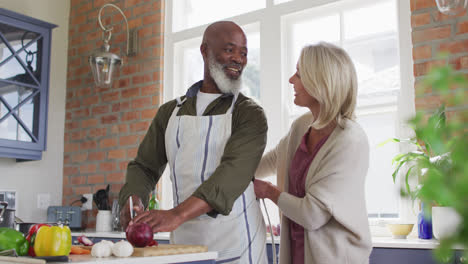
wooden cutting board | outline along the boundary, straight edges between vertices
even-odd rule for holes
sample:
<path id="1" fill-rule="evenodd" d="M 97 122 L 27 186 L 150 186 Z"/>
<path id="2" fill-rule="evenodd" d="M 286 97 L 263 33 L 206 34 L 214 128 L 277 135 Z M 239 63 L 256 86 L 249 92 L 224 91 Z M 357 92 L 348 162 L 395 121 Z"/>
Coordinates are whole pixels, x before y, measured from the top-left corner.
<path id="1" fill-rule="evenodd" d="M 207 252 L 208 250 L 207 246 L 197 245 L 191 245 L 169 244 L 160 244 L 156 246 L 141 248 L 134 248 L 134 252 L 133 252 L 132 256 L 137 257 L 159 256 L 168 255 L 183 254 L 196 253 Z"/>

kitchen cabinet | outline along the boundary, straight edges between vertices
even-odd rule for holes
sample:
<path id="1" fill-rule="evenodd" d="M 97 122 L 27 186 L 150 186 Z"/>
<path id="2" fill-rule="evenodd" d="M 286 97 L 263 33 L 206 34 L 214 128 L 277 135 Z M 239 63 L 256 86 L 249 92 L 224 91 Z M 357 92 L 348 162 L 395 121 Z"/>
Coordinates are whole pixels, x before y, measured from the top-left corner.
<path id="1" fill-rule="evenodd" d="M 392 264 L 396 263 L 401 264 L 442 264 L 433 258 L 433 254 L 431 249 L 416 249 L 394 248 L 373 248 L 370 257 L 370 264 Z M 464 264 L 468 262 L 464 261 L 462 251 L 457 250 L 454 254 L 452 259 L 442 263 L 453 264 Z"/>
<path id="2" fill-rule="evenodd" d="M 18 160 L 40 160 L 43 152 L 46 148 L 49 72 L 51 41 L 51 32 L 55 25 L 20 14 L 0 8 L 0 130 L 0 157 L 14 158 Z"/>

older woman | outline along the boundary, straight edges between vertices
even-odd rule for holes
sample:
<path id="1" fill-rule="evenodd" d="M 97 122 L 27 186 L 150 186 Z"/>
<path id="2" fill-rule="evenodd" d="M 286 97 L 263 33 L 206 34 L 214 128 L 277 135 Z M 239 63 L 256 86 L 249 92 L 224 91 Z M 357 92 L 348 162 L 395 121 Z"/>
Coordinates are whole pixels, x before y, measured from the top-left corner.
<path id="1" fill-rule="evenodd" d="M 256 172 L 257 178 L 276 174 L 278 186 L 257 179 L 253 184 L 257 198 L 267 198 L 277 204 L 282 214 L 281 229 L 280 263 L 325 263 L 368 263 L 371 249 L 371 241 L 365 202 L 365 182 L 369 161 L 369 149 L 367 135 L 354 119 L 357 91 L 357 79 L 355 69 L 350 58 L 344 50 L 334 45 L 322 42 L 316 45 L 311 45 L 303 48 L 297 66 L 297 72 L 288 80 L 293 86 L 295 94 L 294 103 L 302 107 L 307 107 L 310 111 L 300 117 L 293 123 L 289 132 L 274 149 L 264 155 Z"/>

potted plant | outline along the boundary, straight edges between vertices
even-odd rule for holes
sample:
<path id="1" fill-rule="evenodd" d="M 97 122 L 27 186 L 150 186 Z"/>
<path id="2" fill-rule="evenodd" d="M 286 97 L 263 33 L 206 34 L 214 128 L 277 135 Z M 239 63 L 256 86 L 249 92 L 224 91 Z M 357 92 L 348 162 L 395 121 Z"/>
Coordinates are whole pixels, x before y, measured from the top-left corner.
<path id="1" fill-rule="evenodd" d="M 468 110 L 460 111 L 458 115 L 452 115 L 447 119 L 447 108 L 443 105 L 427 118 L 425 113 L 419 112 L 409 122 L 415 133 L 415 138 L 408 141 L 415 145 L 418 150 L 398 155 L 393 159 L 396 166 L 393 176 L 394 180 L 402 168 L 406 168 L 405 177 L 405 187 L 402 193 L 414 199 L 418 198 L 426 205 L 426 209 L 434 204 L 451 207 L 458 214 L 460 223 L 456 231 L 442 238 L 435 255 L 444 260 L 451 254 L 454 245 L 461 245 L 468 249 L 468 128 L 466 124 L 468 119 Z M 445 104 L 454 109 L 465 109 L 467 104 L 465 94 L 468 88 L 468 81 L 464 75 L 455 71 L 449 66 L 444 66 L 432 70 L 424 82 L 425 88 L 430 87 L 434 93 L 440 94 Z M 409 184 L 411 177 L 418 177 L 419 186 L 415 188 Z M 393 141 L 402 142 L 402 140 L 394 139 Z"/>

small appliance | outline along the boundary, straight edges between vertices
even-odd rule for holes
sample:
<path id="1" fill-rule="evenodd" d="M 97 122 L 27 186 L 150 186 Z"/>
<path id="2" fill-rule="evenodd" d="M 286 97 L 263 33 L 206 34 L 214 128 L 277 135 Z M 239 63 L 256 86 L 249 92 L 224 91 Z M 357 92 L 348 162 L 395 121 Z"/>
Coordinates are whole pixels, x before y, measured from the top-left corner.
<path id="1" fill-rule="evenodd" d="M 47 212 L 47 221 L 62 224 L 68 225 L 72 230 L 81 230 L 82 228 L 81 222 L 82 216 L 81 207 L 75 206 L 49 206 Z"/>

